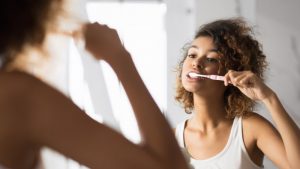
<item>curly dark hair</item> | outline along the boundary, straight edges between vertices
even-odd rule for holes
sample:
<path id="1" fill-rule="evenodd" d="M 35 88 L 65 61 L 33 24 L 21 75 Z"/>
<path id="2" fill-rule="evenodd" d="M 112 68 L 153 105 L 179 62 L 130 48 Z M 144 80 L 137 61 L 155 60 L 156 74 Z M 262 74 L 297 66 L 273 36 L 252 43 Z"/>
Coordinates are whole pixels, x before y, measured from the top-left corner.
<path id="1" fill-rule="evenodd" d="M 59 15 L 63 10 L 63 0 L 0 0 L 0 25 L 0 54 L 2 65 L 7 64 L 12 61 L 14 56 L 18 53 L 23 51 L 26 46 L 41 46 L 45 38 L 46 33 L 49 27 L 56 27 L 54 20 L 56 20 Z"/>
<path id="2" fill-rule="evenodd" d="M 211 37 L 216 48 L 224 58 L 224 63 L 225 71 L 231 70 L 240 71 L 251 71 L 263 80 L 263 73 L 267 66 L 266 57 L 262 51 L 261 45 L 254 37 L 253 29 L 241 18 L 233 18 L 229 19 L 219 20 L 203 25 L 199 30 L 194 37 L 195 40 L 199 37 Z M 227 113 L 227 117 L 232 118 L 236 116 L 240 116 L 245 115 L 253 111 L 255 105 L 255 101 L 253 101 L 239 91 L 239 89 L 233 86 L 228 86 L 224 93 L 224 97 L 225 109 Z M 192 93 L 185 90 L 182 84 L 181 79 L 182 66 L 184 61 L 187 56 L 187 50 L 184 48 L 184 55 L 177 68 L 177 82 L 175 99 L 182 104 L 186 112 L 189 113 L 193 110 L 194 106 Z"/>

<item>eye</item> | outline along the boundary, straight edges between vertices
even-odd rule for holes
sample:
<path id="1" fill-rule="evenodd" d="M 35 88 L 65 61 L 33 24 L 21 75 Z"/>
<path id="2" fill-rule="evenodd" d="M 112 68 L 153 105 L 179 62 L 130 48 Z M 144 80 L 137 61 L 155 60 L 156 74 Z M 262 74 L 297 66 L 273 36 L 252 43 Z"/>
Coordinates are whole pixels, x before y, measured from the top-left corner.
<path id="1" fill-rule="evenodd" d="M 219 59 L 215 58 L 206 58 L 206 62 L 209 63 L 218 63 L 219 61 Z"/>
<path id="2" fill-rule="evenodd" d="M 197 55 L 193 53 L 189 54 L 188 53 L 187 57 L 192 58 L 196 58 Z"/>

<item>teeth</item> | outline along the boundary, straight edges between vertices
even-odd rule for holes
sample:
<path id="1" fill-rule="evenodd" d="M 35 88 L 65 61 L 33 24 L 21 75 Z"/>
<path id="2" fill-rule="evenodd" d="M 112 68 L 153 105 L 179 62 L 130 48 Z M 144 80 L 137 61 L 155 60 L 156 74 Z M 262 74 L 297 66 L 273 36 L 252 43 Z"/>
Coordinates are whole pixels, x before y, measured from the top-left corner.
<path id="1" fill-rule="evenodd" d="M 194 79 L 198 79 L 200 77 L 190 76 L 190 72 L 189 74 L 188 72 L 187 77 Z"/>
<path id="2" fill-rule="evenodd" d="M 198 77 L 196 73 L 192 72 L 190 72 L 189 75 L 190 77 L 194 78 Z"/>

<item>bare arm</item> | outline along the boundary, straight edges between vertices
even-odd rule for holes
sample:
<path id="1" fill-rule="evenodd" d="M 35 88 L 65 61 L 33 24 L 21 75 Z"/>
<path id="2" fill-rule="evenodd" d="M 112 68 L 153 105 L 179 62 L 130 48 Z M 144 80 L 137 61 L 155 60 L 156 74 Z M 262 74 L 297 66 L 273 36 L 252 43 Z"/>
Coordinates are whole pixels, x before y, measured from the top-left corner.
<path id="1" fill-rule="evenodd" d="M 263 152 L 267 156 L 280 168 L 285 168 L 296 169 L 300 164 L 300 132 L 298 127 L 285 110 L 282 105 L 275 93 L 267 86 L 256 76 L 251 72 L 247 71 L 241 72 L 229 71 L 224 78 L 226 78 L 225 83 L 227 85 L 229 80 L 233 85 L 239 88 L 245 95 L 254 100 L 262 101 L 270 113 L 277 127 L 277 130 L 270 124 L 264 120 L 256 120 L 255 124 L 258 130 L 255 131 L 257 141 L 257 145 Z"/>
<path id="2" fill-rule="evenodd" d="M 35 90 L 31 93 L 30 98 L 32 105 L 30 108 L 29 112 L 31 112 L 31 119 L 28 124 L 29 128 L 28 132 L 33 142 L 34 142 L 41 146 L 47 146 L 56 150 L 75 160 L 92 168 L 136 168 L 163 168 L 163 163 L 157 160 L 144 145 L 135 145 L 133 144 L 118 133 L 103 125 L 98 123 L 89 117 L 72 103 L 70 100 L 55 90 L 43 84 L 39 84 L 35 86 Z"/>
<path id="3" fill-rule="evenodd" d="M 299 167 L 300 163 L 300 132 L 298 127 L 285 110 L 282 105 L 277 96 L 273 93 L 273 94 L 263 100 L 263 102 L 271 114 L 272 117 L 276 125 L 282 139 L 284 146 L 285 152 L 288 162 L 289 166 L 291 169 L 295 169 Z M 269 140 L 266 140 L 266 144 L 267 142 Z"/>
<path id="4" fill-rule="evenodd" d="M 138 74 L 130 55 L 123 46 L 120 41 L 116 31 L 107 27 L 96 23 L 87 25 L 85 34 L 86 44 L 86 48 L 94 55 L 96 59 L 101 59 L 107 62 L 113 68 L 123 85 L 136 116 L 140 129 L 142 135 L 143 143 L 151 153 L 161 161 L 167 161 L 171 166 L 171 168 L 184 168 L 186 167 L 183 156 L 181 153 L 176 140 L 169 125 L 143 83 L 141 78 Z"/>
<path id="5" fill-rule="evenodd" d="M 31 111 L 33 113 L 31 127 L 33 131 L 32 136 L 33 140 L 38 140 L 40 145 L 46 145 L 53 148 L 74 159 L 93 168 L 149 168 L 157 169 L 162 168 L 183 169 L 188 168 L 181 153 L 171 129 L 143 83 L 138 73 L 128 52 L 123 48 L 115 31 L 98 24 L 87 25 L 85 33 L 87 48 L 97 59 L 102 59 L 110 64 L 117 74 L 123 85 L 131 103 L 137 119 L 142 135 L 143 141 L 142 145 L 136 145 L 131 143 L 122 136 L 111 129 L 94 121 L 87 116 L 68 99 L 54 90 L 44 85 L 37 85 L 35 92 L 30 96 L 33 104 Z"/>

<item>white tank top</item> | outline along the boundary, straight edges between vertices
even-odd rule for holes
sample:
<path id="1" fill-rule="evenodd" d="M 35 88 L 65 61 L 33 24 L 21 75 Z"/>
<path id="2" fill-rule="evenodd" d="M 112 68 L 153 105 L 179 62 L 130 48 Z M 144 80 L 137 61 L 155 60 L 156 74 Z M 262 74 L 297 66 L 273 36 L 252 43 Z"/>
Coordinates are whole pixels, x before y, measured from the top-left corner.
<path id="1" fill-rule="evenodd" d="M 250 158 L 246 150 L 243 139 L 242 130 L 242 118 L 236 117 L 234 120 L 226 146 L 220 152 L 214 156 L 204 160 L 198 160 L 191 157 L 185 148 L 184 137 L 184 131 L 186 120 L 177 125 L 176 130 L 176 137 L 179 144 L 182 150 L 188 161 L 193 169 L 263 169 L 255 164 Z"/>

